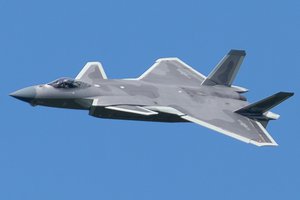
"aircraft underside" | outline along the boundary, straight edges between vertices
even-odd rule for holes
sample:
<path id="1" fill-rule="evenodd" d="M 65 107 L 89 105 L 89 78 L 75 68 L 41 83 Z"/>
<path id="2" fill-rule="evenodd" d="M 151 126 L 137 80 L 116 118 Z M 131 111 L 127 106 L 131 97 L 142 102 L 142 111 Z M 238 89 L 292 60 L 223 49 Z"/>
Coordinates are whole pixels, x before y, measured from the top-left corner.
<path id="1" fill-rule="evenodd" d="M 89 114 L 92 116 L 99 118 L 115 119 L 124 120 L 129 120 L 144 121 L 163 122 L 190 122 L 181 118 L 180 116 L 166 113 L 159 112 L 158 114 L 154 115 L 144 115 L 132 113 L 124 112 L 115 110 L 107 109 L 104 107 L 97 107 L 97 110 L 93 112 L 91 110 Z"/>

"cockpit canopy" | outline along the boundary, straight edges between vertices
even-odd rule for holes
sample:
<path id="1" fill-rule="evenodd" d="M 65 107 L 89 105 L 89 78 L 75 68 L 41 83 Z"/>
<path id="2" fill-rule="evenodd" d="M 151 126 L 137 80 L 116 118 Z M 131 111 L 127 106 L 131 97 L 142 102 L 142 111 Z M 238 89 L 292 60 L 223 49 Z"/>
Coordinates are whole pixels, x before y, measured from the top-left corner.
<path id="1" fill-rule="evenodd" d="M 52 82 L 51 82 L 47 84 L 55 88 L 62 88 L 66 89 L 73 88 L 80 88 L 89 87 L 90 85 L 86 83 L 76 80 L 69 78 L 62 78 L 58 79 Z"/>

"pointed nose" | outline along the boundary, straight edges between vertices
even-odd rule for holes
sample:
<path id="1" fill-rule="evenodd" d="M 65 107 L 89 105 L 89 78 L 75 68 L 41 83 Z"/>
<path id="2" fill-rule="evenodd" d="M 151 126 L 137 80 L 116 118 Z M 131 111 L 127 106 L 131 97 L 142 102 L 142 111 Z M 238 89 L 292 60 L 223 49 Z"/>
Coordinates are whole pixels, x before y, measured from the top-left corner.
<path id="1" fill-rule="evenodd" d="M 23 101 L 28 102 L 32 101 L 36 96 L 36 90 L 34 86 L 29 87 L 25 88 L 24 88 L 20 90 L 14 92 L 9 95 L 11 96 L 18 99 Z"/>

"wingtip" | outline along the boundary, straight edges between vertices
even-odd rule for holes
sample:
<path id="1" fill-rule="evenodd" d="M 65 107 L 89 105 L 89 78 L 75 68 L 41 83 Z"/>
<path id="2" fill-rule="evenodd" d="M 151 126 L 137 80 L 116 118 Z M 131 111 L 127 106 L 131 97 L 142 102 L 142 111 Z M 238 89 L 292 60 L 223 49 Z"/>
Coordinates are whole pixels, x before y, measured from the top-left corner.
<path id="1" fill-rule="evenodd" d="M 293 92 L 281 92 L 283 93 L 290 97 L 294 96 L 295 93 Z"/>
<path id="2" fill-rule="evenodd" d="M 177 57 L 163 57 L 165 58 L 160 58 L 155 61 L 156 62 L 169 61 L 178 61 L 183 62 Z"/>
<path id="3" fill-rule="evenodd" d="M 249 143 L 256 146 L 261 147 L 275 147 L 280 146 L 274 141 L 270 143 L 262 143 L 252 140 L 250 140 Z"/>
<path id="4" fill-rule="evenodd" d="M 279 95 L 289 98 L 293 96 L 294 96 L 294 92 L 286 92 L 280 91 L 282 92 L 278 92 L 277 95 Z"/>

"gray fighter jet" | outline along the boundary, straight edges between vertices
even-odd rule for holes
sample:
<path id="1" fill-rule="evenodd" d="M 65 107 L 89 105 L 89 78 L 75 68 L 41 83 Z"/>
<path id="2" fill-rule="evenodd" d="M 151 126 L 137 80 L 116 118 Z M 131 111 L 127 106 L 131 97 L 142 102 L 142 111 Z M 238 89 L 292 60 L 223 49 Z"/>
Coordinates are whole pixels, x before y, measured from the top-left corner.
<path id="1" fill-rule="evenodd" d="M 91 116 L 103 118 L 150 121 L 167 122 L 193 122 L 239 140 L 259 146 L 277 146 L 277 144 L 267 131 L 266 128 L 269 121 L 278 119 L 279 115 L 268 111 L 294 94 L 286 92 L 280 92 L 258 102 L 251 104 L 241 94 L 249 91 L 244 88 L 232 85 L 234 79 L 246 54 L 244 50 L 231 50 L 217 65 L 213 71 L 206 77 L 177 58 L 166 58 L 158 59 L 155 64 L 139 77 L 133 79 L 109 80 L 99 62 L 88 62 L 75 79 L 67 78 L 60 78 L 50 83 L 33 86 L 22 89 L 10 94 L 13 97 L 29 103 L 34 106 L 40 105 L 53 107 L 88 110 Z"/>

